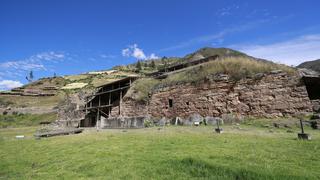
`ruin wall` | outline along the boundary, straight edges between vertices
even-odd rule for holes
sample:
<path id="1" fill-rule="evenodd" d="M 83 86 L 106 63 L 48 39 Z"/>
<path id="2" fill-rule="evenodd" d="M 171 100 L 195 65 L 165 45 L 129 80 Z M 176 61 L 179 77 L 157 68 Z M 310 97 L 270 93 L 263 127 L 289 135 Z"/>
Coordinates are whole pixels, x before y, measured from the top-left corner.
<path id="1" fill-rule="evenodd" d="M 252 78 L 248 79 L 243 79 L 237 82 L 234 82 L 227 79 L 219 80 L 208 80 L 205 82 L 194 84 L 190 83 L 186 84 L 164 87 L 156 90 L 147 105 L 142 104 L 131 99 L 124 99 L 121 108 L 121 116 L 144 116 L 149 115 L 155 117 L 163 117 L 172 118 L 177 116 L 185 118 L 192 114 L 197 113 L 203 116 L 211 116 L 216 117 L 231 113 L 245 116 L 268 117 L 274 117 L 291 116 L 300 113 L 312 112 L 312 104 L 308 96 L 306 88 L 301 81 L 299 76 L 292 76 L 285 73 L 262 75 L 259 79 Z"/>

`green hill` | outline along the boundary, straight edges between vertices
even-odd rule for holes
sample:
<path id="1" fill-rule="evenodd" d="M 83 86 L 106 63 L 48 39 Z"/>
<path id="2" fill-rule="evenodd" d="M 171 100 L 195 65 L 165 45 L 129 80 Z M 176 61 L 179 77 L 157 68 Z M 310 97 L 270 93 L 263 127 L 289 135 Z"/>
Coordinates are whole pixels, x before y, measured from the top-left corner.
<path id="1" fill-rule="evenodd" d="M 243 53 L 232 49 L 226 48 L 215 48 L 205 47 L 203 48 L 202 48 L 193 53 L 186 55 L 183 59 L 188 61 L 189 60 L 193 60 L 199 58 L 206 58 L 211 56 L 218 55 L 219 57 L 232 56 L 244 56 L 242 57 L 249 56 Z"/>
<path id="2" fill-rule="evenodd" d="M 226 48 L 217 48 L 205 47 L 198 50 L 183 57 L 167 57 L 165 56 L 159 59 L 153 59 L 149 60 L 139 61 L 136 63 L 131 64 L 127 65 L 121 65 L 113 67 L 113 69 L 118 70 L 129 72 L 137 72 L 143 75 L 157 71 L 168 67 L 174 65 L 204 58 L 217 55 L 220 57 L 251 57 L 239 51 L 238 51 Z"/>

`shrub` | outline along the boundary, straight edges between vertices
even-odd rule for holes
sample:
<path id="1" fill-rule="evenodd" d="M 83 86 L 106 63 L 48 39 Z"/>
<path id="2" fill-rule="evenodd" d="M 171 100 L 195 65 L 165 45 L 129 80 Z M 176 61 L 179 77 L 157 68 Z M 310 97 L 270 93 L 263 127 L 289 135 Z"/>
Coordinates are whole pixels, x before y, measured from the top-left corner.
<path id="1" fill-rule="evenodd" d="M 152 127 L 153 126 L 153 122 L 152 122 L 149 120 L 145 120 L 144 123 L 144 127 Z"/>

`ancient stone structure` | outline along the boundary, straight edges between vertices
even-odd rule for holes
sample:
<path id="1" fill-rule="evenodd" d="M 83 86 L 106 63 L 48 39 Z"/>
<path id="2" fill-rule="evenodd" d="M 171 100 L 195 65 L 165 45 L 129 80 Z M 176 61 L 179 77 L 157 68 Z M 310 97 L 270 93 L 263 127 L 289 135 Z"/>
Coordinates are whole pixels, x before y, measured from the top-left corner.
<path id="1" fill-rule="evenodd" d="M 81 110 L 85 112 L 85 116 L 80 122 L 80 127 L 95 127 L 107 128 L 111 126 L 114 128 L 137 127 L 141 127 L 140 123 L 144 124 L 140 120 L 134 119 L 122 119 L 124 118 L 117 119 L 113 119 L 120 117 L 126 109 L 131 108 L 127 104 L 123 104 L 123 98 L 131 86 L 132 82 L 138 77 L 128 77 L 117 81 L 113 82 L 100 86 L 97 92 L 91 95 L 87 96 L 84 109 Z M 114 121 L 119 121 L 118 123 Z M 124 123 L 120 122 L 124 121 Z M 108 121 L 104 120 L 107 119 Z"/>
<path id="2" fill-rule="evenodd" d="M 233 114 L 243 116 L 268 117 L 268 118 L 275 117 L 292 116 L 303 113 L 308 113 L 313 111 L 313 105 L 318 105 L 319 100 L 310 100 L 306 86 L 300 76 L 295 76 L 279 71 L 266 74 L 259 74 L 255 77 L 243 79 L 239 81 L 230 81 L 228 75 L 219 74 L 207 79 L 207 81 L 199 82 L 195 84 L 190 83 L 163 87 L 156 89 L 148 102 L 143 102 L 137 101 L 125 95 L 126 89 L 119 95 L 118 89 L 106 91 L 107 92 L 118 92 L 117 99 L 112 99 L 108 105 L 108 111 L 100 111 L 105 106 L 101 106 L 88 105 L 87 108 L 92 110 L 85 119 L 93 119 L 93 123 L 89 123 L 90 126 L 95 126 L 103 128 L 115 128 L 142 127 L 145 117 L 151 117 L 160 119 L 164 117 L 170 119 L 178 117 L 186 119 L 194 114 L 199 114 L 204 117 L 220 117 L 226 114 Z M 137 121 L 136 117 L 141 117 Z M 104 94 L 100 92 L 97 95 Z"/>
<path id="3" fill-rule="evenodd" d="M 222 117 L 230 114 L 241 117 L 246 116 L 265 117 L 270 118 L 275 117 L 292 116 L 303 113 L 311 113 L 316 109 L 320 110 L 320 103 L 318 96 L 314 82 L 318 83 L 318 79 L 306 80 L 299 75 L 291 75 L 281 71 L 275 71 L 265 74 L 258 73 L 255 77 L 244 78 L 238 81 L 230 80 L 228 75 L 222 74 L 213 75 L 200 82 L 169 85 L 156 88 L 150 93 L 150 98 L 148 102 L 142 102 L 134 100 L 131 96 L 125 94 L 130 89 L 133 78 L 128 78 L 105 85 L 86 103 L 86 118 L 81 120 L 80 127 L 87 126 L 105 128 L 134 128 L 143 127 L 144 121 L 146 117 L 150 117 L 160 119 L 164 117 L 168 119 L 173 119 L 178 117 L 187 120 L 191 115 L 198 114 L 204 117 Z"/>
<path id="4" fill-rule="evenodd" d="M 189 84 L 164 88 L 160 89 L 153 94 L 149 106 L 149 114 L 156 117 L 176 117 L 174 116 L 186 117 L 193 113 L 198 113 L 204 116 L 212 116 L 216 117 L 224 114 L 231 113 L 243 115 L 270 117 L 275 117 L 288 115 L 292 115 L 303 112 L 312 112 L 312 106 L 307 93 L 305 86 L 300 82 L 300 78 L 296 76 L 290 76 L 284 73 L 280 73 L 276 74 L 268 74 L 258 80 L 254 79 L 244 79 L 238 82 L 234 82 L 227 80 L 217 81 L 215 80 L 202 83 L 197 85 Z"/>
<path id="5" fill-rule="evenodd" d="M 143 104 L 135 101 L 129 98 L 123 100 L 122 109 L 122 116 L 138 116 L 149 115 L 153 117 L 166 117 L 168 118 L 181 117 L 185 118 L 192 114 L 197 113 L 203 116 L 209 116 L 218 117 L 229 113 L 246 116 L 273 117 L 279 117 L 301 113 L 312 112 L 312 104 L 310 100 L 305 86 L 301 81 L 301 77 L 288 75 L 285 73 L 280 72 L 262 75 L 259 80 L 254 78 L 247 79 L 243 79 L 238 82 L 230 81 L 225 75 L 218 79 L 212 79 L 196 84 L 186 84 L 164 87 L 156 90 L 147 104 Z"/>

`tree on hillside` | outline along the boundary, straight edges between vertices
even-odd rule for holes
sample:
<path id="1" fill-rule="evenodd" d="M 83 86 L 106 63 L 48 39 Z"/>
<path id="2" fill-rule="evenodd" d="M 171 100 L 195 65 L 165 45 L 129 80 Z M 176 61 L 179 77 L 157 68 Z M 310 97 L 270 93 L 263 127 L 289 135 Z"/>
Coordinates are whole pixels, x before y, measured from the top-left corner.
<path id="1" fill-rule="evenodd" d="M 147 62 L 143 62 L 144 67 L 148 67 L 148 63 Z"/>
<path id="2" fill-rule="evenodd" d="M 26 75 L 26 79 L 30 82 L 29 83 L 33 81 L 34 75 L 33 76 L 33 71 L 31 70 L 28 75 L 27 77 Z"/>
<path id="3" fill-rule="evenodd" d="M 152 60 L 151 63 L 151 68 L 155 69 L 156 67 L 156 65 L 154 60 Z"/>
<path id="4" fill-rule="evenodd" d="M 161 63 L 164 64 L 166 62 L 167 58 L 166 56 L 165 56 L 161 58 Z"/>
<path id="5" fill-rule="evenodd" d="M 136 69 L 139 71 L 143 70 L 142 69 L 142 66 L 140 61 L 138 61 L 136 65 Z"/>

